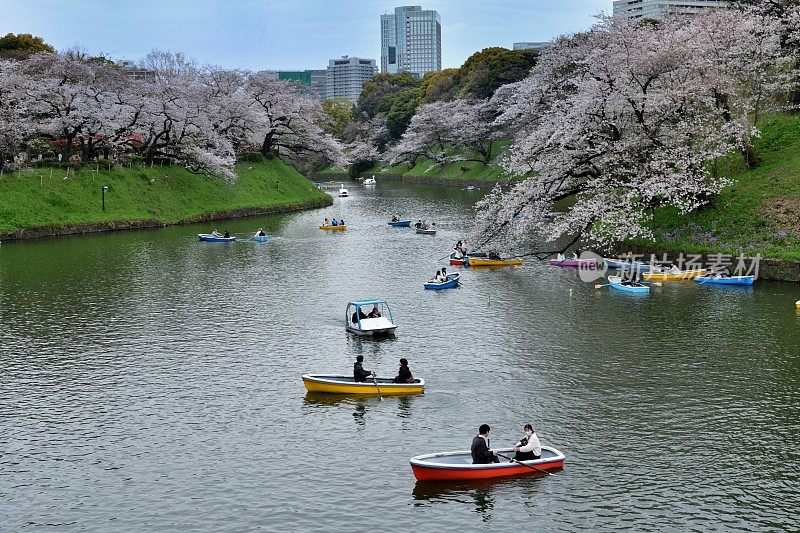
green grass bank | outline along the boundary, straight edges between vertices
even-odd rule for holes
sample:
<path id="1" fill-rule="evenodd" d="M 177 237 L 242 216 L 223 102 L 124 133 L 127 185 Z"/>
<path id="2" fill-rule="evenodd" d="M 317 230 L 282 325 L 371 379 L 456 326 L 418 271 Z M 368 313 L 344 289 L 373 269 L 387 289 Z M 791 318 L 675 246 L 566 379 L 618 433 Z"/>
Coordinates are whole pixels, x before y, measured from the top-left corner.
<path id="1" fill-rule="evenodd" d="M 733 184 L 727 187 L 708 205 L 688 215 L 681 215 L 674 209 L 662 209 L 654 212 L 653 229 L 656 242 L 635 242 L 636 247 L 669 252 L 743 254 L 750 256 L 760 255 L 764 258 L 799 261 L 800 257 L 800 114 L 770 116 L 761 125 L 761 136 L 755 142 L 755 151 L 761 162 L 756 168 L 748 169 L 742 157 L 735 155 L 720 161 L 718 167 L 720 174 L 734 180 Z"/>
<path id="2" fill-rule="evenodd" d="M 6 239 L 160 226 L 290 211 L 328 206 L 333 198 L 318 189 L 296 170 L 276 159 L 258 163 L 241 163 L 236 166 L 237 181 L 232 186 L 219 179 L 191 173 L 181 166 L 127 167 L 113 166 L 109 169 L 108 164 L 86 165 L 74 171 L 46 167 L 4 174 L 0 180 L 0 239 Z M 105 196 L 105 212 L 102 208 L 102 190 L 103 185 L 108 187 Z"/>

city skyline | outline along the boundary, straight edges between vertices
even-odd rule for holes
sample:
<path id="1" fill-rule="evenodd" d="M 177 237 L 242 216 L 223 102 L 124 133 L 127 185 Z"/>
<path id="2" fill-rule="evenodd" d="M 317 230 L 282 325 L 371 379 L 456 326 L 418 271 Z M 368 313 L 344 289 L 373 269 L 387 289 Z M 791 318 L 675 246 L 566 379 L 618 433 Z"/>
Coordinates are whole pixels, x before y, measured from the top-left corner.
<path id="1" fill-rule="evenodd" d="M 380 60 L 380 16 L 391 13 L 399 5 L 419 5 L 439 12 L 442 18 L 442 68 L 458 67 L 474 52 L 493 46 L 511 47 L 515 41 L 547 41 L 559 35 L 587 29 L 593 22 L 593 16 L 601 12 L 611 13 L 612 0 L 576 0 L 566 5 L 560 0 L 538 0 L 486 3 L 451 0 L 435 0 L 415 2 L 378 2 L 366 0 L 338 3 L 312 0 L 302 3 L 282 1 L 268 3 L 254 0 L 241 0 L 224 3 L 213 0 L 177 0 L 168 4 L 147 0 L 134 4 L 122 4 L 109 11 L 107 2 L 99 0 L 77 0 L 67 3 L 44 0 L 4 0 L 4 15 L 0 21 L 0 33 L 33 33 L 60 50 L 77 44 L 96 54 L 103 54 L 113 59 L 139 60 L 152 49 L 182 52 L 200 63 L 251 70 L 274 69 L 279 70 L 324 69 L 330 58 L 347 55 Z"/>

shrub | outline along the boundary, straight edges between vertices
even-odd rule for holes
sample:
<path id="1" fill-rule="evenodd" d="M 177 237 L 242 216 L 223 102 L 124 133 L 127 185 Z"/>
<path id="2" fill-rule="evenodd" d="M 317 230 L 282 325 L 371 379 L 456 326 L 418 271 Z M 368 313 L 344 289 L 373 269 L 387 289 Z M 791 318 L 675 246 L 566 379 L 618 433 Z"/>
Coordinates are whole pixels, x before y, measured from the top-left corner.
<path id="1" fill-rule="evenodd" d="M 264 155 L 260 152 L 242 152 L 238 157 L 239 162 L 252 162 L 256 163 L 264 161 Z"/>

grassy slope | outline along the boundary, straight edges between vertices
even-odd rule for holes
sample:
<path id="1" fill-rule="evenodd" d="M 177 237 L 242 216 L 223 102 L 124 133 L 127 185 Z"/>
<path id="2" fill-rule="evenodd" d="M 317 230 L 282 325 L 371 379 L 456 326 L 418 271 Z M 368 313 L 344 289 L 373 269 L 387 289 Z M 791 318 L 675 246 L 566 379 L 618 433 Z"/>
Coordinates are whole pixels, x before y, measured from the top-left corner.
<path id="1" fill-rule="evenodd" d="M 380 163 L 362 173 L 362 175 L 381 174 L 389 174 L 436 179 L 457 180 L 462 180 L 466 182 L 506 182 L 511 180 L 497 163 L 497 158 L 510 143 L 499 141 L 494 143 L 492 158 L 492 162 L 488 165 L 475 161 L 462 161 L 440 166 L 429 159 L 419 158 L 413 168 L 406 165 L 389 166 L 384 163 Z"/>
<path id="2" fill-rule="evenodd" d="M 780 115 L 771 117 L 761 125 L 762 134 L 755 144 L 756 152 L 763 163 L 756 168 L 748 170 L 741 157 L 733 156 L 720 163 L 720 174 L 735 180 L 734 184 L 726 188 L 709 206 L 688 215 L 680 215 L 673 209 L 664 209 L 656 212 L 654 220 L 655 248 L 669 251 L 726 253 L 735 255 L 743 251 L 747 255 L 759 254 L 767 258 L 800 260 L 800 115 Z"/>
<path id="3" fill-rule="evenodd" d="M 144 168 L 135 166 L 131 169 L 116 167 L 109 170 L 101 165 L 95 176 L 94 167 L 85 166 L 64 180 L 64 169 L 52 169 L 44 168 L 4 175 L 0 182 L 0 231 L 10 231 L 14 229 L 113 221 L 157 220 L 167 223 L 173 223 L 207 213 L 229 211 L 240 209 L 278 207 L 323 199 L 327 196 L 292 168 L 277 160 L 260 163 L 244 163 L 237 165 L 237 183 L 232 186 L 218 179 L 193 174 L 179 166 Z M 106 212 L 101 211 L 101 185 L 108 185 L 109 189 L 106 194 Z"/>

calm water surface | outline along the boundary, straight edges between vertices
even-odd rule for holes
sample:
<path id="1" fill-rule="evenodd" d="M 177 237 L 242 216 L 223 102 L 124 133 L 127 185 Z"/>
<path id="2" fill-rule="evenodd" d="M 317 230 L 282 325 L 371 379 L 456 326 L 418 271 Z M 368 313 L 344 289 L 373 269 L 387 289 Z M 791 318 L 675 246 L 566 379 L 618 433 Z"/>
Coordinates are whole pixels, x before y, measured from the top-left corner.
<path id="1" fill-rule="evenodd" d="M 791 530 L 800 528 L 800 318 L 793 307 L 800 294 L 796 285 L 760 283 L 752 290 L 728 290 L 685 283 L 667 285 L 640 299 L 579 283 L 575 273 L 531 264 L 516 269 L 464 271 L 462 289 L 437 293 L 421 289 L 469 221 L 475 193 L 431 187 L 381 183 L 372 192 L 351 185 L 352 196 L 316 212 L 218 223 L 217 228 L 241 233 L 263 225 L 275 238 L 267 244 L 216 245 L 196 242 L 195 234 L 211 227 L 190 227 L 1 244 L 0 265 L 0 531 L 90 531 L 401 530 L 456 531 L 475 530 Z M 567 454 L 565 469 L 552 478 L 529 477 L 456 486 L 415 483 L 407 459 L 421 453 L 468 448 L 479 423 L 491 424 L 493 445 L 513 445 L 524 422 L 533 422 L 542 440 Z M 306 394 L 301 372 L 351 372 L 353 359 L 364 354 L 366 368 L 389 376 L 402 356 L 429 385 L 425 395 L 407 398 L 345 399 Z M 399 328 L 397 338 L 374 342 L 345 334 L 342 318 L 347 300 L 374 297 L 389 299 Z M 385 225 L 390 212 L 435 220 L 441 231 L 434 238 Z M 324 216 L 344 217 L 351 229 L 345 233 L 324 233 L 316 228 Z"/>

